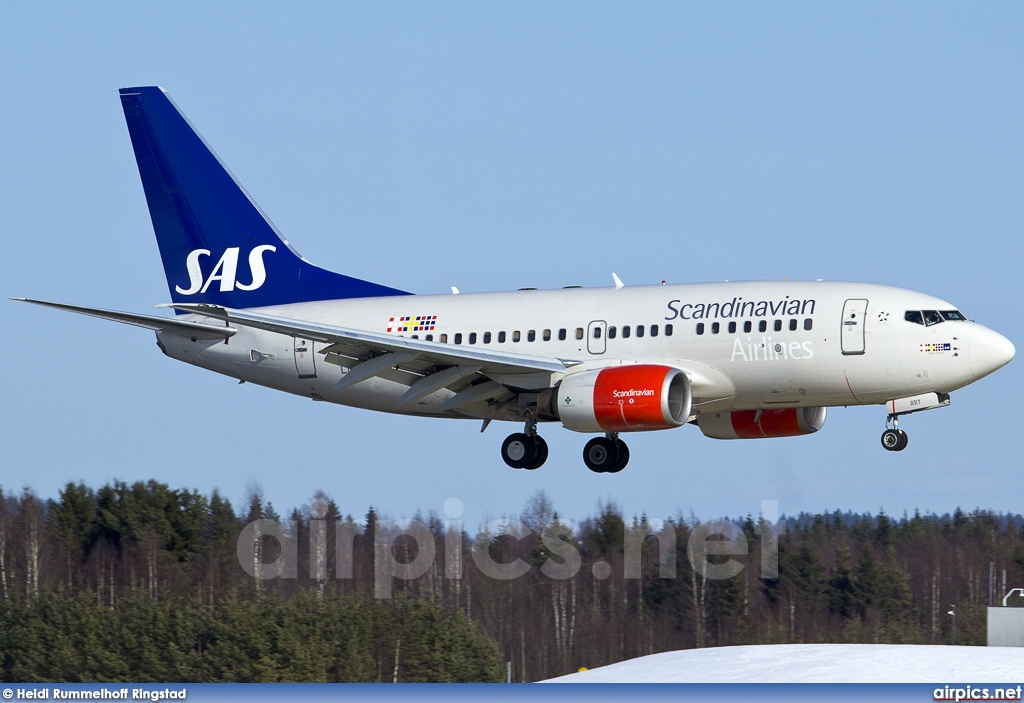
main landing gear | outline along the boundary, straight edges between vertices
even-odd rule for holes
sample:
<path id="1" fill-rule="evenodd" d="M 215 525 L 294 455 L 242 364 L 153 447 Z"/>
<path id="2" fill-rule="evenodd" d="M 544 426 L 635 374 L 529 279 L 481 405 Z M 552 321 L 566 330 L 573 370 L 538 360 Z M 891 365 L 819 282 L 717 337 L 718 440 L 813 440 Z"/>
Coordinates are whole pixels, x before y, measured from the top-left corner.
<path id="1" fill-rule="evenodd" d="M 548 456 L 548 447 L 546 441 L 536 433 L 536 420 L 531 416 L 525 423 L 524 432 L 511 434 L 504 441 L 501 448 L 502 458 L 508 466 L 517 469 L 535 470 L 544 464 Z"/>
<path id="2" fill-rule="evenodd" d="M 898 416 L 890 414 L 886 421 L 886 425 L 887 429 L 881 434 L 881 443 L 884 449 L 888 451 L 902 451 L 907 447 L 909 440 L 908 436 L 906 432 L 898 428 Z M 892 424 L 891 428 L 888 426 Z"/>
<path id="3" fill-rule="evenodd" d="M 531 417 L 526 422 L 523 432 L 513 433 L 504 440 L 501 449 L 501 457 L 507 465 L 516 469 L 534 470 L 543 465 L 548 457 L 548 446 L 544 439 L 536 433 L 536 421 Z M 584 447 L 583 458 L 587 468 L 596 473 L 617 473 L 624 469 L 630 458 L 628 446 L 618 437 L 618 433 L 610 433 L 603 437 L 592 438 Z"/>
<path id="4" fill-rule="evenodd" d="M 617 473 L 625 467 L 629 460 L 629 450 L 627 444 L 618 438 L 618 433 L 610 433 L 604 437 L 598 437 L 590 440 L 584 447 L 583 456 L 586 466 L 595 473 Z"/>

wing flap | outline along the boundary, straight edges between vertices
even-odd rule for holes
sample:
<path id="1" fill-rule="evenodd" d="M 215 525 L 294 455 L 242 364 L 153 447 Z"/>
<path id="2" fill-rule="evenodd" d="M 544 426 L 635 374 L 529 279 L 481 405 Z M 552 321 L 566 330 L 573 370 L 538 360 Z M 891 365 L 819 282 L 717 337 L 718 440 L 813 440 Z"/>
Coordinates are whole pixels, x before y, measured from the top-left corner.
<path id="1" fill-rule="evenodd" d="M 199 304 L 172 304 L 175 308 L 225 321 L 230 324 L 251 327 L 289 336 L 296 336 L 332 345 L 323 351 L 338 353 L 351 358 L 353 353 L 361 350 L 360 359 L 388 353 L 416 353 L 416 362 L 445 367 L 475 365 L 485 374 L 518 374 L 538 372 L 563 373 L 571 366 L 579 362 L 494 351 L 409 338 L 254 312 Z"/>

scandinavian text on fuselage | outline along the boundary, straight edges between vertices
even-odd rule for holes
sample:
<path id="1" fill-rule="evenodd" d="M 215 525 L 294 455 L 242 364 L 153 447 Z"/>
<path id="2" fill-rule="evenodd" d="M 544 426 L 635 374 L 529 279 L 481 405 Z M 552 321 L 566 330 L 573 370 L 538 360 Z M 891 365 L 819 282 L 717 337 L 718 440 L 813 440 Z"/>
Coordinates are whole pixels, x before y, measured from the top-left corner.
<path id="1" fill-rule="evenodd" d="M 726 319 L 750 317 L 763 317 L 787 315 L 814 315 L 816 299 L 792 299 L 787 295 L 783 299 L 775 300 L 744 301 L 741 295 L 726 302 L 684 303 L 679 299 L 668 301 L 667 306 L 669 311 L 664 320 L 685 319 Z"/>

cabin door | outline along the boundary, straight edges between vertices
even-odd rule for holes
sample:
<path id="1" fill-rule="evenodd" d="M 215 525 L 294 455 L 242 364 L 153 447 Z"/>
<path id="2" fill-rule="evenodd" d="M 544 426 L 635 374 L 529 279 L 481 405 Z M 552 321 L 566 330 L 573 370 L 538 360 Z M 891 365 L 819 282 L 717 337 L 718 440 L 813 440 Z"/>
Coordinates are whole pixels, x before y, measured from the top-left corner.
<path id="1" fill-rule="evenodd" d="M 866 309 L 869 302 L 865 299 L 850 299 L 845 302 L 843 313 L 841 337 L 842 355 L 859 355 L 865 353 L 865 331 Z"/>

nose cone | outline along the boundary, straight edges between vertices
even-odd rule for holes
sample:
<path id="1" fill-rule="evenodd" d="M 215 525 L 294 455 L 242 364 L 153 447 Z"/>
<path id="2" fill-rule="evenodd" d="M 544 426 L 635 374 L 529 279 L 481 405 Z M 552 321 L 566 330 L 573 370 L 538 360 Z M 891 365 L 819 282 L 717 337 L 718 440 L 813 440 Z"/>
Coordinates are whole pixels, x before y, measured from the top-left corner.
<path id="1" fill-rule="evenodd" d="M 977 380 L 995 371 L 1008 363 L 1015 355 L 1015 347 L 1010 341 L 998 333 L 980 325 L 976 325 L 971 331 L 969 347 L 969 355 L 971 371 Z"/>

